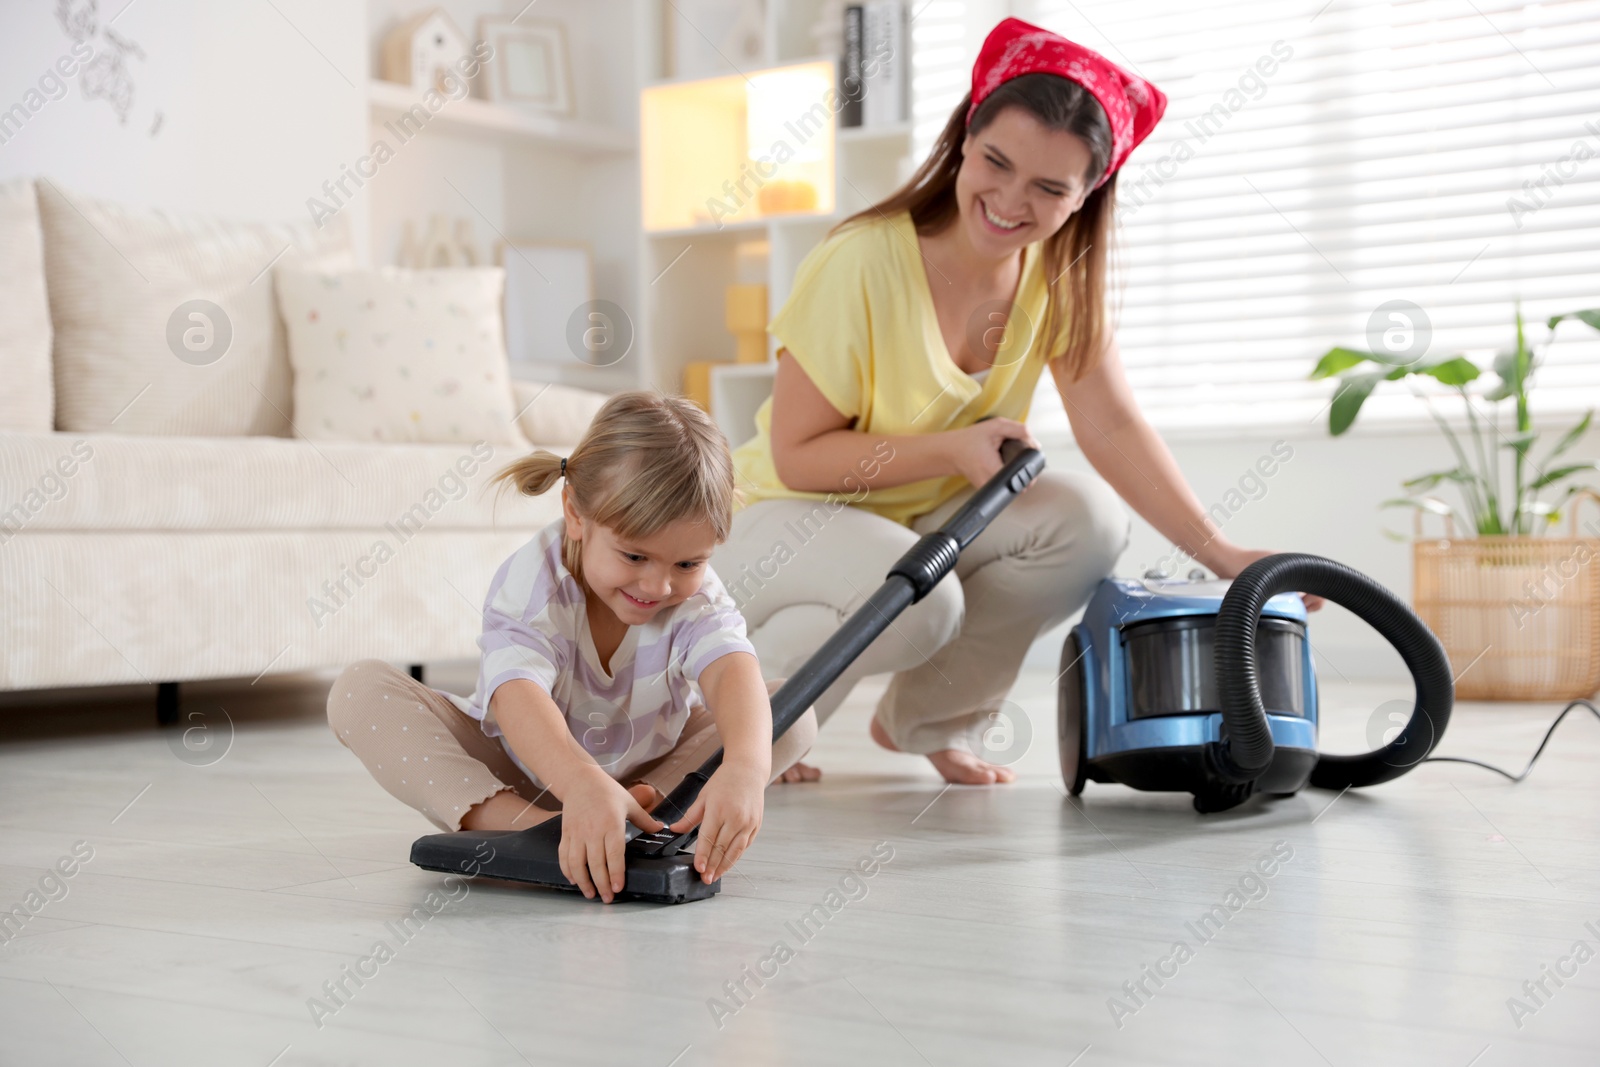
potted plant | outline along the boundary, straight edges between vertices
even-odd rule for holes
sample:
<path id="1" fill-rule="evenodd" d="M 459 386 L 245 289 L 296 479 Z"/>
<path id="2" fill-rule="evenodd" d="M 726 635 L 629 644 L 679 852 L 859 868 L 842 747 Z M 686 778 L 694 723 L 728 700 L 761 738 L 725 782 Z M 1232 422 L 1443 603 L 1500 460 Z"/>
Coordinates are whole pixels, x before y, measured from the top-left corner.
<path id="1" fill-rule="evenodd" d="M 1600 331 L 1600 308 L 1551 316 L 1543 346 L 1530 345 L 1521 312 L 1516 313 L 1515 346 L 1496 355 L 1487 371 L 1460 354 L 1430 361 L 1341 347 L 1325 352 L 1310 375 L 1313 380 L 1337 376 L 1339 383 L 1329 410 L 1329 432 L 1340 436 L 1353 425 L 1365 401 L 1382 382 L 1424 375 L 1454 390 L 1465 413 L 1466 434 L 1454 430 L 1428 398 L 1428 409 L 1452 449 L 1454 466 L 1405 479 L 1403 496 L 1385 501 L 1382 506 L 1411 508 L 1415 516 L 1413 604 L 1444 645 L 1457 672 L 1457 694 L 1464 699 L 1540 700 L 1585 697 L 1600 687 L 1600 537 L 1579 534 L 1575 509 L 1580 498 L 1600 499 L 1580 478 L 1598 469 L 1596 463 L 1565 458 L 1593 422 L 1592 409 L 1543 450 L 1529 414 L 1528 395 L 1534 373 L 1559 324 L 1569 318 Z M 1420 528 L 1423 514 L 1442 516 L 1447 535 L 1425 539 Z M 1433 494 L 1448 483 L 1457 487 L 1460 508 Z M 1570 514 L 1568 537 L 1547 536 L 1565 511 Z M 1476 535 L 1458 540 L 1457 526 Z M 1497 379 L 1485 389 L 1487 372 Z"/>

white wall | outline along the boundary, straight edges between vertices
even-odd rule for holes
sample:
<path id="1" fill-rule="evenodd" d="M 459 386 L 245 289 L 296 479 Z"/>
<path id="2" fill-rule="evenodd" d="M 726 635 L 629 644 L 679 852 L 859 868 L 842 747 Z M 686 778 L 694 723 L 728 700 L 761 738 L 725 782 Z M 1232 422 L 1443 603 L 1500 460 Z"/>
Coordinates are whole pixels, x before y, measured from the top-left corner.
<path id="1" fill-rule="evenodd" d="M 0 177 L 45 176 L 72 192 L 172 210 L 255 220 L 310 221 L 305 201 L 360 152 L 366 129 L 367 58 L 364 5 L 357 0 L 274 0 L 274 4 L 169 0 L 134 3 L 118 15 L 126 0 L 101 0 L 93 45 L 99 55 L 121 57 L 133 94 L 123 122 L 107 99 L 86 97 L 81 72 L 61 99 L 45 102 L 0 149 Z M 0 111 L 22 101 L 38 80 L 73 44 L 56 16 L 56 0 L 8 0 L 0 10 Z M 353 234 L 365 234 L 364 204 L 351 204 Z M 106 26 L 110 33 L 141 52 L 119 52 Z"/>

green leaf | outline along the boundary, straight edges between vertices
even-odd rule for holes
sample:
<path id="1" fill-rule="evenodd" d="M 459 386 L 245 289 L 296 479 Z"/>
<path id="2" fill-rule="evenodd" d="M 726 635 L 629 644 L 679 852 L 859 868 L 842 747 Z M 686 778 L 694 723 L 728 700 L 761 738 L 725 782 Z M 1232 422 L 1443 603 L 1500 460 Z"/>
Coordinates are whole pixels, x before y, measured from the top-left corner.
<path id="1" fill-rule="evenodd" d="M 1515 394 L 1517 387 L 1516 377 L 1518 369 L 1517 353 L 1515 349 L 1507 349 L 1496 353 L 1491 364 L 1494 372 L 1499 379 L 1499 384 L 1484 394 L 1485 399 L 1492 402 L 1507 399 Z"/>
<path id="2" fill-rule="evenodd" d="M 1529 486 L 1529 490 L 1537 490 L 1556 483 L 1581 471 L 1600 469 L 1600 465 L 1591 461 L 1560 467 L 1546 471 Z"/>
<path id="3" fill-rule="evenodd" d="M 1548 321 L 1548 328 L 1554 330 L 1558 323 L 1569 318 L 1575 318 L 1600 331 L 1600 309 L 1588 309 L 1579 311 L 1560 314 L 1551 317 Z"/>
<path id="4" fill-rule="evenodd" d="M 1433 377 L 1443 384 L 1459 387 L 1480 377 L 1480 369 L 1469 360 L 1462 356 L 1457 356 L 1430 365 L 1414 368 L 1415 372 Z"/>
<path id="5" fill-rule="evenodd" d="M 1526 456 L 1530 448 L 1538 439 L 1540 435 L 1536 432 L 1529 432 L 1513 436 L 1501 435 L 1505 447 L 1509 448 L 1519 456 Z"/>
<path id="6" fill-rule="evenodd" d="M 1387 377 L 1386 372 L 1379 371 L 1347 376 L 1341 379 L 1330 409 L 1329 420 L 1330 433 L 1334 436 L 1341 435 L 1350 428 L 1367 398 L 1378 384 Z"/>
<path id="7" fill-rule="evenodd" d="M 1410 492 L 1423 492 L 1436 487 L 1442 482 L 1447 481 L 1462 483 L 1471 481 L 1474 476 L 1470 471 L 1458 467 L 1443 471 L 1431 472 L 1405 480 L 1401 485 Z"/>
<path id="8" fill-rule="evenodd" d="M 1546 464 L 1563 453 L 1579 440 L 1588 429 L 1594 416 L 1594 409 L 1590 409 L 1557 443 L 1545 457 Z"/>
<path id="9" fill-rule="evenodd" d="M 1336 347 L 1331 349 L 1322 356 L 1309 376 L 1311 380 L 1317 380 L 1333 376 L 1368 361 L 1375 361 L 1379 358 L 1371 353 L 1340 347 Z"/>

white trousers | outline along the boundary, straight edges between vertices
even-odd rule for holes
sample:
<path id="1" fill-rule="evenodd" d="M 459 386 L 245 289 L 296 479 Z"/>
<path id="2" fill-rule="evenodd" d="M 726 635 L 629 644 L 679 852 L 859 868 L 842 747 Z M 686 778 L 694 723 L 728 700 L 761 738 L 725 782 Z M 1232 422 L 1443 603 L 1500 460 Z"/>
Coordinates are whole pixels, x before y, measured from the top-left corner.
<path id="1" fill-rule="evenodd" d="M 825 722 L 865 675 L 895 673 L 876 711 L 876 719 L 901 751 L 923 753 L 968 746 L 1010 692 L 1031 643 L 1043 631 L 1064 621 L 1084 605 L 1129 543 L 1131 520 L 1119 497 L 1098 477 L 1077 472 L 1045 471 L 963 552 L 955 568 L 923 600 L 907 608 L 814 704 L 819 722 Z M 790 676 L 882 584 L 891 565 L 923 534 L 937 528 L 972 494 L 970 488 L 907 527 L 842 501 L 764 500 L 736 511 L 729 540 L 717 549 L 710 564 L 739 604 L 766 677 Z"/>

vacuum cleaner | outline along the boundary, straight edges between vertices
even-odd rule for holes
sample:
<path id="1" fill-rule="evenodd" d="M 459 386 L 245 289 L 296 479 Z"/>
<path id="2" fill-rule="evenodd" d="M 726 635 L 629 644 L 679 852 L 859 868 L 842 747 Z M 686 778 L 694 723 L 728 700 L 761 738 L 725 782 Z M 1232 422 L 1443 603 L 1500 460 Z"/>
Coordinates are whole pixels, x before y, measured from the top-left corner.
<path id="1" fill-rule="evenodd" d="M 937 530 L 922 537 L 891 567 L 883 585 L 771 696 L 774 739 L 784 733 L 905 608 L 925 597 L 954 566 L 960 554 L 1045 466 L 1042 454 L 1011 438 L 1000 449 L 1003 467 Z M 562 820 L 558 815 L 523 831 L 462 831 L 424 836 L 412 844 L 411 863 L 428 870 L 512 880 L 563 890 L 578 891 L 560 870 L 558 852 Z M 649 834 L 630 824 L 625 855 L 625 886 L 616 898 L 675 904 L 708 898 L 720 890 L 720 879 L 706 885 L 692 866 L 697 828 L 679 834 L 666 829 Z M 683 817 L 724 757 L 720 749 L 657 805 L 651 816 L 669 825 Z"/>
<path id="2" fill-rule="evenodd" d="M 1116 782 L 1141 790 L 1192 793 L 1194 809 L 1208 814 L 1231 809 L 1258 793 L 1283 797 L 1310 786 L 1335 790 L 1373 785 L 1398 777 L 1426 759 L 1441 739 L 1454 703 L 1453 679 L 1444 647 L 1412 610 L 1380 584 L 1346 565 L 1315 555 L 1288 553 L 1260 558 L 1231 581 L 1205 580 L 1203 571 L 1175 581 L 1150 573 L 1143 580 L 1105 579 L 1064 641 L 1058 685 L 1058 733 L 1061 772 L 1069 795 L 1081 795 L 1087 781 Z M 1357 756 L 1317 752 L 1318 691 L 1303 601 L 1289 590 L 1316 594 L 1347 608 L 1377 630 L 1400 654 L 1415 681 L 1415 697 L 1408 723 L 1383 747 Z"/>

